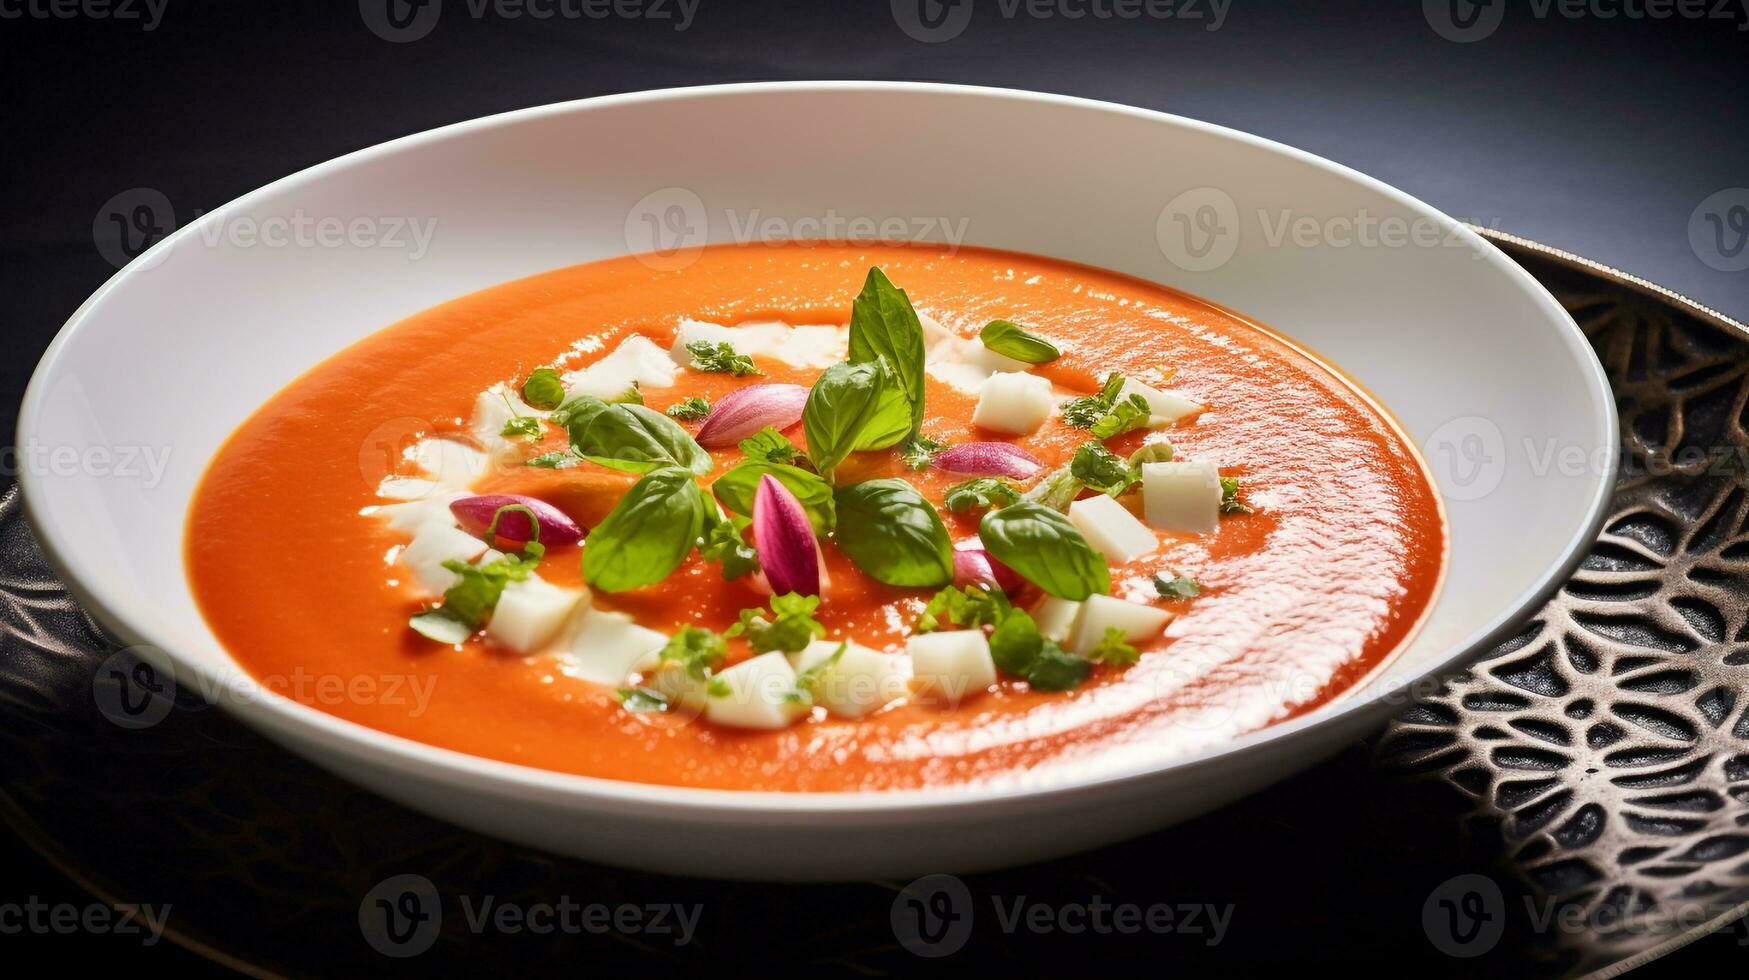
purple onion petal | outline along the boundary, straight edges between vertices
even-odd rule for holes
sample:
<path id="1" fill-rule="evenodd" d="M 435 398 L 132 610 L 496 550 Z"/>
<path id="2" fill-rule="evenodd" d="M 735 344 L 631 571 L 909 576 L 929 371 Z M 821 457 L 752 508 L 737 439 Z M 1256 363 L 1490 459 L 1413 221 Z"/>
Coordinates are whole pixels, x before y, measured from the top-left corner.
<path id="1" fill-rule="evenodd" d="M 1041 461 L 1024 449 L 1006 442 L 962 442 L 937 454 L 933 459 L 933 466 L 950 473 L 972 476 L 1002 476 L 1018 479 L 1028 479 L 1038 474 L 1043 468 Z"/>
<path id="2" fill-rule="evenodd" d="M 800 422 L 808 396 L 808 389 L 799 385 L 775 383 L 759 383 L 735 390 L 717 401 L 696 436 L 698 443 L 705 448 L 725 448 L 733 446 L 769 425 L 781 431 Z"/>
<path id="3" fill-rule="evenodd" d="M 519 495 L 498 494 L 465 497 L 450 503 L 451 512 L 465 529 L 476 535 L 483 535 L 500 509 L 509 506 L 525 506 L 536 515 L 539 527 L 539 542 L 547 547 L 577 544 L 587 533 L 564 512 L 540 499 Z M 525 543 L 533 539 L 527 514 L 520 511 L 508 511 L 499 519 L 495 531 L 496 536 L 509 541 Z"/>
<path id="4" fill-rule="evenodd" d="M 764 475 L 755 493 L 751 528 L 756 552 L 773 594 L 782 595 L 793 592 L 803 595 L 816 595 L 820 593 L 821 573 L 820 551 L 812 526 L 803 507 L 792 493 L 771 475 Z"/>
<path id="5" fill-rule="evenodd" d="M 1023 586 L 1023 581 L 1017 573 L 992 557 L 983 548 L 966 548 L 953 551 L 954 584 L 963 588 L 969 585 L 998 588 L 1005 592 L 1012 592 Z"/>

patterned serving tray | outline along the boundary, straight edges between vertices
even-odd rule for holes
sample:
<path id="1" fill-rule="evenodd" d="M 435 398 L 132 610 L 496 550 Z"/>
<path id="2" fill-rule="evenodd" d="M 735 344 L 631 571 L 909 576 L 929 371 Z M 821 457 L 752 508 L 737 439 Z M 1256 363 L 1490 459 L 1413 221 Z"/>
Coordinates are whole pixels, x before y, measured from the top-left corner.
<path id="1" fill-rule="evenodd" d="M 339 976 L 410 967 L 429 974 L 707 969 L 727 962 L 900 975 L 942 955 L 955 967 L 1084 974 L 1109 962 L 1207 970 L 1336 961 L 1427 977 L 1612 974 L 1720 930 L 1749 941 L 1749 735 L 1749 330 L 1653 285 L 1507 235 L 1492 236 L 1574 313 L 1608 370 L 1621 407 L 1623 472 L 1606 532 L 1578 573 L 1518 637 L 1368 743 L 1222 811 L 1159 834 L 1066 860 L 990 874 L 825 886 L 776 886 L 669 878 L 568 861 L 482 838 L 378 799 L 286 754 L 188 694 L 151 701 L 152 677 L 114 651 L 47 569 L 11 492 L 0 507 L 0 820 L 103 902 L 169 906 L 168 938 L 252 975 Z M 148 710 L 117 710 L 122 697 L 145 697 Z"/>

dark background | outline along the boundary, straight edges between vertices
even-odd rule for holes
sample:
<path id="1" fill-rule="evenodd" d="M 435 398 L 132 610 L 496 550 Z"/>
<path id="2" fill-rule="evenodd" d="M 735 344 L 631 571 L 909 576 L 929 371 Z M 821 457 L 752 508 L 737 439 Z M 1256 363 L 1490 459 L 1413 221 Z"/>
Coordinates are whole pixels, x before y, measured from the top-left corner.
<path id="1" fill-rule="evenodd" d="M 469 0 L 448 0 L 428 37 L 391 44 L 369 30 L 356 0 L 264 2 L 166 0 L 158 23 L 138 4 L 139 19 L 37 16 L 26 0 L 0 1 L 0 81 L 4 81 L 0 165 L 0 432 L 11 433 L 18 399 L 40 353 L 67 316 L 115 270 L 94 246 L 92 225 L 113 195 L 142 186 L 163 192 L 183 222 L 282 175 L 393 137 L 489 113 L 615 92 L 731 81 L 819 78 L 938 80 L 1043 90 L 1161 109 L 1258 133 L 1359 168 L 1464 219 L 1577 252 L 1656 281 L 1741 319 L 1749 317 L 1749 272 L 1716 272 L 1689 247 L 1688 222 L 1703 198 L 1749 182 L 1749 11 L 1733 6 L 1730 20 L 1538 15 L 1532 2 L 1507 0 L 1501 28 L 1480 42 L 1457 44 L 1435 32 L 1420 0 L 1327 0 L 1315 3 L 1233 0 L 1218 31 L 1209 0 L 1194 4 L 1200 19 L 1003 18 L 999 0 L 975 0 L 971 23 L 952 41 L 925 44 L 903 33 L 887 0 L 838 0 L 797 3 L 702 0 L 686 31 L 671 20 L 472 16 Z M 0 901 L 75 900 L 78 892 L 12 840 L 0 845 Z M 0 951 L 34 946 L 72 966 L 139 962 L 136 946 L 114 937 L 0 937 Z M 163 968 L 199 965 L 166 942 L 142 958 Z"/>

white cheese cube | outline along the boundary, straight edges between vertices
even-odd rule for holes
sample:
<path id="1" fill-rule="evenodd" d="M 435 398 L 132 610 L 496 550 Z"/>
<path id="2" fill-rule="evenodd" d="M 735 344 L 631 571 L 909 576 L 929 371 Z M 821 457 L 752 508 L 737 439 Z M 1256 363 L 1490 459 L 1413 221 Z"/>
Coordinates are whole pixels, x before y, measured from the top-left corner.
<path id="1" fill-rule="evenodd" d="M 416 478 L 391 476 L 384 479 L 377 488 L 377 496 L 384 498 L 405 501 L 419 500 L 427 497 L 437 490 L 438 486 L 434 481 Z"/>
<path id="2" fill-rule="evenodd" d="M 985 636 L 981 630 L 970 629 L 912 635 L 907 641 L 907 650 L 911 658 L 913 682 L 921 695 L 944 698 L 950 703 L 957 703 L 964 698 L 981 693 L 996 682 L 996 671 Z"/>
<path id="3" fill-rule="evenodd" d="M 526 580 L 507 583 L 487 625 L 486 637 L 521 654 L 533 654 L 545 648 L 571 616 L 583 597 L 583 592 L 554 585 L 531 574 Z"/>
<path id="4" fill-rule="evenodd" d="M 1102 641 L 1108 628 L 1122 629 L 1125 641 L 1133 643 L 1150 639 L 1158 635 L 1172 617 L 1172 613 L 1157 607 L 1128 602 L 1105 595 L 1095 594 L 1085 601 L 1083 610 L 1068 645 L 1074 651 L 1085 656 Z"/>
<path id="5" fill-rule="evenodd" d="M 930 314 L 918 311 L 917 315 L 926 347 L 941 341 L 955 336 L 953 332 Z"/>
<path id="6" fill-rule="evenodd" d="M 981 339 L 970 338 L 960 340 L 961 349 L 959 355 L 961 360 L 990 374 L 1005 372 L 1026 372 L 1034 366 L 1030 363 L 995 352 L 984 345 Z"/>
<path id="7" fill-rule="evenodd" d="M 1048 596 L 1030 613 L 1041 635 L 1059 644 L 1065 644 L 1072 633 L 1082 611 L 1083 603 L 1054 596 Z"/>
<path id="8" fill-rule="evenodd" d="M 725 325 L 683 318 L 677 326 L 675 340 L 669 351 L 669 355 L 674 364 L 684 367 L 690 364 L 693 355 L 686 349 L 688 344 L 702 342 L 714 345 L 723 342 L 735 343 L 733 330 Z"/>
<path id="9" fill-rule="evenodd" d="M 637 625 L 628 615 L 597 609 L 590 605 L 578 619 L 569 643 L 569 651 L 562 669 L 567 675 L 598 684 L 618 687 L 632 672 L 653 670 L 658 664 L 658 653 L 668 643 L 668 637 L 660 632 Z"/>
<path id="10" fill-rule="evenodd" d="M 794 367 L 823 369 L 847 358 L 848 329 L 829 325 L 802 325 L 793 327 L 771 353 Z"/>
<path id="11" fill-rule="evenodd" d="M 413 586 L 425 595 L 439 595 L 457 581 L 458 574 L 442 566 L 445 561 L 470 561 L 487 551 L 486 543 L 454 526 L 436 521 L 428 521 L 417 529 L 412 539 L 399 555 L 397 560 L 411 572 Z"/>
<path id="12" fill-rule="evenodd" d="M 802 703 L 791 698 L 795 690 L 796 673 L 783 653 L 772 651 L 752 658 L 722 671 L 712 678 L 711 687 L 719 689 L 719 693 L 709 693 L 705 705 L 705 718 L 711 722 L 729 727 L 756 729 L 777 729 L 787 727 L 807 711 Z"/>
<path id="13" fill-rule="evenodd" d="M 1211 461 L 1172 461 L 1142 464 L 1144 511 L 1148 525 L 1161 530 L 1202 533 L 1212 532 L 1218 526 L 1222 493 L 1218 469 Z"/>
<path id="14" fill-rule="evenodd" d="M 1158 536 L 1117 501 L 1104 493 L 1072 502 L 1067 515 L 1095 550 L 1101 552 L 1109 563 L 1122 564 L 1155 551 L 1158 546 Z"/>
<path id="15" fill-rule="evenodd" d="M 1036 430 L 1050 415 L 1054 406 L 1051 383 L 1046 378 L 1024 373 L 998 373 L 988 377 L 979 390 L 979 397 L 972 420 L 975 425 L 994 431 L 1012 434 L 1028 434 Z"/>
<path id="16" fill-rule="evenodd" d="M 1204 411 L 1204 406 L 1173 392 L 1157 389 L 1127 377 L 1120 391 L 1120 397 L 1125 398 L 1133 394 L 1140 394 L 1148 404 L 1150 412 L 1149 426 L 1154 429 L 1169 426 L 1184 418 Z"/>
<path id="17" fill-rule="evenodd" d="M 435 484 L 447 489 L 465 489 L 485 473 L 489 462 L 487 456 L 479 450 L 452 439 L 431 438 L 420 441 L 413 450 L 413 461 Z"/>
<path id="18" fill-rule="evenodd" d="M 823 670 L 812 688 L 815 702 L 837 717 L 852 719 L 859 718 L 904 695 L 907 688 L 903 658 L 882 653 L 854 643 L 845 643 L 843 652 L 832 666 Z M 829 660 L 841 646 L 840 641 L 820 640 L 789 656 L 793 667 L 799 675 Z"/>
<path id="19" fill-rule="evenodd" d="M 449 508 L 450 503 L 469 495 L 461 491 L 442 491 L 426 497 L 393 504 L 377 505 L 366 509 L 371 515 L 383 520 L 394 530 L 412 534 L 428 524 L 437 524 L 446 527 L 454 527 L 456 522 Z"/>
<path id="20" fill-rule="evenodd" d="M 545 418 L 551 413 L 535 409 L 524 402 L 517 391 L 508 385 L 498 384 L 481 393 L 476 400 L 472 421 L 472 434 L 486 449 L 490 456 L 501 459 L 515 455 L 518 446 L 527 444 L 524 440 L 512 440 L 502 435 L 505 425 L 517 417 Z"/>
<path id="21" fill-rule="evenodd" d="M 670 712 L 680 711 L 695 716 L 703 711 L 707 700 L 706 681 L 691 676 L 681 664 L 671 662 L 657 668 L 645 678 L 645 685 L 668 700 Z"/>
<path id="22" fill-rule="evenodd" d="M 583 369 L 565 374 L 562 379 L 567 389 L 567 396 L 589 395 L 606 400 L 621 397 L 635 385 L 647 387 L 668 387 L 673 385 L 676 366 L 666 353 L 646 337 L 635 334 L 628 337 L 611 353 Z"/>

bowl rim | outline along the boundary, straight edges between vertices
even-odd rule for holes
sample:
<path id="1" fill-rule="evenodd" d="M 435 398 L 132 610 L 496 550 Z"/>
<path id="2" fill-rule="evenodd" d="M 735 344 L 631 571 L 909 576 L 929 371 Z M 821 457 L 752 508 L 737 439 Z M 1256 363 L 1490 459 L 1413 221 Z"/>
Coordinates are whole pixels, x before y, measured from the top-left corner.
<path id="1" fill-rule="evenodd" d="M 173 676 L 194 675 L 222 708 L 245 723 L 366 765 L 423 771 L 436 780 L 678 815 L 802 816 L 821 813 L 873 816 L 1051 800 L 1098 789 L 1114 790 L 1175 773 L 1237 763 L 1311 731 L 1360 722 L 1383 709 L 1402 687 L 1375 681 L 1369 689 L 1215 746 L 1083 776 L 1065 775 L 1037 784 L 1017 780 L 912 789 L 815 792 L 699 788 L 627 781 L 552 771 L 437 747 L 352 722 L 285 697 L 257 684 L 240 666 L 215 671 L 178 656 L 139 603 L 93 586 L 92 565 L 40 530 L 47 525 L 46 490 L 27 466 L 18 472 L 19 492 L 46 559 L 95 618 L 169 659 Z M 333 158 L 280 178 L 203 214 L 112 275 L 68 317 L 34 369 L 19 410 L 15 443 L 27 452 L 66 349 L 90 310 L 152 262 L 151 257 L 232 210 L 298 185 L 403 151 L 548 117 L 652 103 L 739 97 L 769 93 L 892 93 L 977 97 L 1125 116 L 1212 135 L 1274 153 L 1352 182 L 1442 223 L 1493 270 L 1515 283 L 1552 316 L 1564 345 L 1582 367 L 1593 399 L 1600 407 L 1593 434 L 1600 445 L 1614 445 L 1620 423 L 1605 370 L 1574 320 L 1538 281 L 1475 230 L 1393 186 L 1307 151 L 1226 127 L 1164 112 L 1080 97 L 1016 89 L 943 83 L 845 80 L 730 83 L 657 89 L 565 101 L 474 118 L 393 139 Z M 1417 683 L 1448 677 L 1517 630 L 1574 571 L 1605 523 L 1619 464 L 1618 454 L 1610 453 L 1598 471 L 1580 529 L 1564 544 L 1560 558 L 1507 607 L 1405 681 Z"/>

